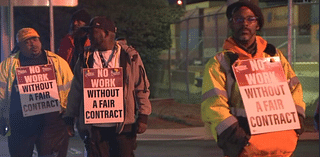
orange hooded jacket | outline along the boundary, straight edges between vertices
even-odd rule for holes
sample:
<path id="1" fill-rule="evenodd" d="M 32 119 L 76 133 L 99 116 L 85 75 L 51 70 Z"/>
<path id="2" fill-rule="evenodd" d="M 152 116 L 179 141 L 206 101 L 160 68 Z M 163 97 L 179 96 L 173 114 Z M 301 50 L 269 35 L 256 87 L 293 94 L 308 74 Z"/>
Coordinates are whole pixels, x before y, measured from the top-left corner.
<path id="1" fill-rule="evenodd" d="M 266 53 L 267 49 L 269 49 L 267 41 L 259 36 L 256 36 L 257 50 L 255 55 L 253 56 L 242 49 L 236 44 L 232 38 L 228 38 L 225 42 L 223 48 L 225 49 L 207 62 L 204 73 L 202 89 L 202 102 L 201 106 L 202 120 L 209 125 L 215 139 L 219 142 L 219 136 L 226 130 L 235 123 L 239 123 L 240 127 L 247 126 L 247 121 L 243 121 L 246 117 L 243 103 L 238 86 L 232 73 L 231 65 L 234 59 L 230 58 L 230 54 L 237 54 L 239 60 L 258 58 L 262 58 L 276 56 L 280 57 L 281 63 L 284 69 L 284 73 L 287 78 L 291 93 L 299 115 L 305 118 L 305 104 L 303 101 L 302 87 L 292 68 L 280 50 L 273 48 L 274 54 Z M 290 156 L 296 148 L 298 136 L 294 130 L 285 130 L 287 131 L 282 131 L 266 133 L 256 135 L 252 135 L 248 142 L 248 145 L 244 147 L 239 155 L 242 156 L 269 156 L 271 155 Z"/>

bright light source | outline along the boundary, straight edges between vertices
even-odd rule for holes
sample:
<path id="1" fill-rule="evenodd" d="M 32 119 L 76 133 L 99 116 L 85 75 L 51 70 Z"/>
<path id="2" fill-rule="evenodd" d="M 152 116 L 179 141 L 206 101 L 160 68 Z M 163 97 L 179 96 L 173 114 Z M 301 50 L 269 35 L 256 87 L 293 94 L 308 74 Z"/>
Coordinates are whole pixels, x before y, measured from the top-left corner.
<path id="1" fill-rule="evenodd" d="M 184 4 L 183 3 L 182 0 L 177 0 L 177 4 L 180 5 Z"/>

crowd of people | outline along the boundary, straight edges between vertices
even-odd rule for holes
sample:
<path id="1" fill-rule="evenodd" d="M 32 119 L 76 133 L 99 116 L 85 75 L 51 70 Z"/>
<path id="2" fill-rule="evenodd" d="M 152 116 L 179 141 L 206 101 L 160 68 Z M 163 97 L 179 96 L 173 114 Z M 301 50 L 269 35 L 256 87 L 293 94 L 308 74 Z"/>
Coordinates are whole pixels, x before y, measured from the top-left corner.
<path id="1" fill-rule="evenodd" d="M 69 32 L 61 41 L 57 54 L 51 52 L 42 48 L 40 36 L 34 28 L 23 28 L 18 31 L 16 36 L 17 44 L 15 50 L 10 56 L 0 63 L 1 72 L 0 77 L 0 103 L 1 107 L 0 132 L 2 136 L 8 136 L 8 146 L 11 157 L 32 156 L 35 146 L 39 156 L 50 156 L 65 157 L 67 153 L 69 138 L 75 135 L 74 126 L 77 128 L 86 148 L 87 156 L 97 157 L 118 156 L 126 157 L 133 156 L 136 148 L 136 135 L 146 131 L 148 117 L 151 113 L 151 104 L 149 98 L 149 82 L 139 53 L 132 47 L 127 45 L 124 39 L 116 41 L 116 33 L 117 29 L 113 21 L 104 16 L 97 16 L 92 18 L 86 10 L 82 9 L 77 11 L 72 15 Z M 101 91 L 99 97 L 93 96 L 91 103 L 86 93 L 89 85 L 93 91 Z M 88 74 L 83 69 L 90 71 L 92 78 L 87 78 Z M 99 80 L 99 86 L 91 82 Z M 103 121 L 98 120 L 103 116 Z"/>
<path id="2" fill-rule="evenodd" d="M 35 146 L 40 156 L 52 156 L 65 157 L 67 153 L 69 138 L 74 136 L 76 127 L 82 139 L 88 156 L 93 157 L 133 157 L 137 144 L 136 139 L 137 135 L 146 132 L 148 117 L 151 113 L 151 109 L 149 83 L 142 60 L 135 48 L 127 45 L 127 41 L 123 38 L 116 40 L 117 28 L 112 20 L 104 16 L 92 17 L 84 8 L 77 11 L 72 15 L 69 32 L 61 41 L 57 54 L 43 49 L 38 31 L 32 28 L 23 28 L 18 31 L 16 37 L 16 51 L 0 63 L 0 134 L 8 137 L 9 152 L 12 157 L 32 156 Z M 280 156 L 291 156 L 297 146 L 298 138 L 304 131 L 305 105 L 303 101 L 302 87 L 295 73 L 281 51 L 257 34 L 264 24 L 264 18 L 260 8 L 255 4 L 245 1 L 238 1 L 228 6 L 226 13 L 228 20 L 228 25 L 232 32 L 231 36 L 225 40 L 222 51 L 208 61 L 205 68 L 203 77 L 201 112 L 203 122 L 210 126 L 211 132 L 225 156 L 236 157 L 269 155 Z M 298 127 L 293 129 L 253 134 L 250 129 L 243 98 L 240 92 L 238 83 L 233 70 L 232 65 L 241 61 L 258 59 L 272 57 L 278 57 L 284 72 L 294 104 Z M 317 112 L 315 117 L 319 117 Z M 280 104 L 285 106 L 289 104 Z"/>

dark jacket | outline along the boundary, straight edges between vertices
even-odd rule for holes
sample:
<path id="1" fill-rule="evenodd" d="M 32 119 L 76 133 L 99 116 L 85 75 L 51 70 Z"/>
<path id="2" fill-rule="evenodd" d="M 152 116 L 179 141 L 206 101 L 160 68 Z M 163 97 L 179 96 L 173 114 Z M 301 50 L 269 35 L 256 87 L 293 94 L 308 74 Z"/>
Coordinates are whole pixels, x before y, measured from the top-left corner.
<path id="1" fill-rule="evenodd" d="M 120 51 L 120 65 L 123 69 L 124 106 L 125 114 L 123 123 L 117 123 L 116 132 L 119 133 L 126 129 L 127 124 L 134 124 L 138 120 L 143 123 L 147 123 L 147 119 L 151 112 L 151 104 L 148 98 L 150 94 L 149 87 L 149 82 L 141 59 L 137 51 L 133 48 L 125 45 L 120 46 L 117 42 L 116 46 L 119 47 L 118 51 Z M 82 68 L 93 68 L 93 51 L 91 51 L 90 48 L 86 48 L 83 54 L 81 53 L 79 58 L 75 66 L 74 71 L 74 77 L 72 83 L 70 92 L 73 93 L 68 96 L 68 105 L 65 117 L 79 117 L 79 123 L 80 123 L 78 127 L 79 131 L 84 131 L 89 129 L 91 125 L 85 125 L 84 122 L 83 81 Z"/>

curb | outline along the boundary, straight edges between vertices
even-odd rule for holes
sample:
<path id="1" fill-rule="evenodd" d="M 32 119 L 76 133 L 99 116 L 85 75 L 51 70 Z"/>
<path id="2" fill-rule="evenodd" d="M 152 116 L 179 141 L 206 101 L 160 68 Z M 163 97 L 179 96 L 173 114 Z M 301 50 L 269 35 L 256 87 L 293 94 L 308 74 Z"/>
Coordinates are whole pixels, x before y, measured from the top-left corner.
<path id="1" fill-rule="evenodd" d="M 190 128 L 170 129 L 147 129 L 147 131 L 146 132 L 142 134 L 138 134 L 137 139 L 138 140 L 142 141 L 155 140 L 204 140 L 210 138 L 206 136 L 206 135 L 204 127 L 190 127 Z"/>
<path id="2" fill-rule="evenodd" d="M 155 105 L 159 108 L 156 111 L 151 113 L 151 116 L 157 117 L 165 120 L 182 124 L 190 126 L 189 128 L 175 129 L 147 129 L 147 130 L 144 134 L 138 135 L 138 140 L 188 140 L 197 139 L 208 140 L 212 140 L 214 139 L 211 133 L 209 126 L 203 125 L 205 126 L 199 126 L 193 125 L 192 121 L 189 121 L 174 115 L 175 114 L 165 114 L 164 110 L 165 111 L 170 111 L 169 108 L 175 107 L 171 103 L 175 100 L 171 98 L 158 98 L 156 99 L 150 99 L 151 103 Z M 319 140 L 319 132 L 304 132 L 304 133 L 300 135 L 298 140 Z M 190 114 L 189 112 L 185 115 Z"/>
<path id="3" fill-rule="evenodd" d="M 319 140 L 319 132 L 306 132 L 302 133 L 299 137 L 299 141 L 302 140 L 300 141 L 309 140 Z"/>
<path id="4" fill-rule="evenodd" d="M 145 133 L 137 135 L 137 140 L 140 141 L 165 140 L 214 140 L 213 136 L 211 135 L 210 130 L 206 130 L 209 128 L 203 127 L 189 127 L 191 128 L 171 129 L 148 129 Z M 301 141 L 315 140 L 319 140 L 319 132 L 304 132 L 299 138 L 298 140 Z"/>

